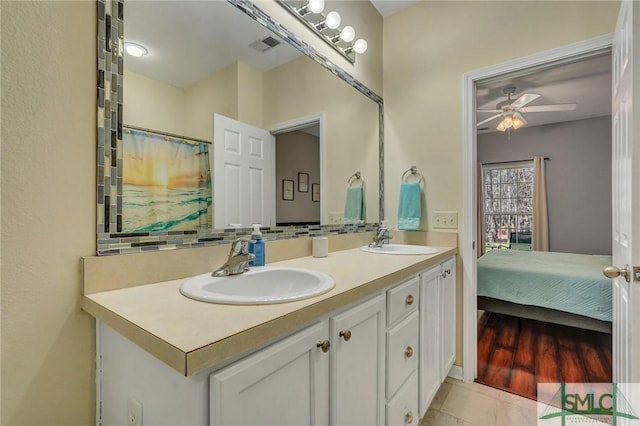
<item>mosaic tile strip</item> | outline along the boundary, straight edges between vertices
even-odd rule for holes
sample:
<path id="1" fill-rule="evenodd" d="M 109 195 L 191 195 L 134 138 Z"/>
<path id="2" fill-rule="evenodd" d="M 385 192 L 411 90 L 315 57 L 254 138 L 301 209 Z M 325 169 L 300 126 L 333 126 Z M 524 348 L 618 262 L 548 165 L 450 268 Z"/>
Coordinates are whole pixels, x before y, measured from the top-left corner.
<path id="1" fill-rule="evenodd" d="M 236 228 L 218 230 L 202 229 L 183 231 L 163 231 L 140 233 L 122 233 L 122 172 L 123 62 L 123 24 L 124 0 L 97 0 L 98 17 L 97 40 L 97 155 L 96 162 L 97 192 L 97 255 L 110 255 L 190 248 L 227 244 L 237 238 L 250 236 L 251 228 Z M 379 174 L 380 220 L 384 220 L 383 149 L 383 101 L 380 97 L 344 70 L 329 60 L 270 17 L 249 0 L 227 0 L 261 24 L 279 35 L 289 43 L 359 91 L 379 105 L 380 151 Z M 267 241 L 275 240 L 376 231 L 378 224 L 358 225 L 320 225 L 277 227 L 262 227 L 263 236 Z"/>

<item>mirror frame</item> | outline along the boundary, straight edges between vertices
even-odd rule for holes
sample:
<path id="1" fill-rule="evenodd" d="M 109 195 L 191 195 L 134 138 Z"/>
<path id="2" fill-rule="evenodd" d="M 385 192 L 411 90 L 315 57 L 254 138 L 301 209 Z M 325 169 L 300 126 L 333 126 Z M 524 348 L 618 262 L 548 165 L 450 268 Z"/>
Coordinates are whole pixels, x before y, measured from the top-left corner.
<path id="1" fill-rule="evenodd" d="M 188 248 L 227 244 L 239 237 L 251 235 L 251 228 L 198 229 L 191 230 L 126 233 L 118 232 L 122 227 L 122 178 L 123 174 L 122 145 L 123 94 L 124 0 L 97 0 L 97 134 L 96 172 L 97 180 L 97 255 L 108 255 Z M 275 33 L 288 43 L 379 105 L 379 221 L 384 220 L 384 210 L 383 101 L 381 97 L 272 18 L 249 0 L 226 0 L 231 4 L 257 22 Z M 377 227 L 377 222 L 358 225 L 311 225 L 262 228 L 265 240 L 321 236 L 374 231 Z"/>

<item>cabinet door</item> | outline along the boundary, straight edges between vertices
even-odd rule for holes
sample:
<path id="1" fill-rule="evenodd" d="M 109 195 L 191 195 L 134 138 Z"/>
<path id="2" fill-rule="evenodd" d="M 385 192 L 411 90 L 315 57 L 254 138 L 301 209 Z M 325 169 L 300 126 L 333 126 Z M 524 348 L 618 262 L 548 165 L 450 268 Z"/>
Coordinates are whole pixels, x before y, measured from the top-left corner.
<path id="1" fill-rule="evenodd" d="M 328 325 L 325 321 L 295 334 L 210 376 L 210 424 L 219 426 L 238 425 L 254 426 L 263 425 L 321 425 L 328 424 L 329 370 L 329 353 L 325 353 L 317 344 L 328 339 Z"/>
<path id="2" fill-rule="evenodd" d="M 447 376 L 455 360 L 456 354 L 456 291 L 455 258 L 446 261 L 442 264 L 441 295 L 441 316 L 440 320 L 441 324 L 441 354 L 442 380 Z"/>
<path id="3" fill-rule="evenodd" d="M 380 295 L 330 319 L 331 351 L 331 425 L 362 425 L 384 425 L 385 347 L 385 295 Z"/>
<path id="4" fill-rule="evenodd" d="M 419 365 L 420 381 L 420 417 L 422 418 L 426 412 L 441 383 L 441 371 L 440 316 L 440 296 L 441 266 L 440 265 L 430 269 L 421 274 L 420 305 L 420 361 Z"/>

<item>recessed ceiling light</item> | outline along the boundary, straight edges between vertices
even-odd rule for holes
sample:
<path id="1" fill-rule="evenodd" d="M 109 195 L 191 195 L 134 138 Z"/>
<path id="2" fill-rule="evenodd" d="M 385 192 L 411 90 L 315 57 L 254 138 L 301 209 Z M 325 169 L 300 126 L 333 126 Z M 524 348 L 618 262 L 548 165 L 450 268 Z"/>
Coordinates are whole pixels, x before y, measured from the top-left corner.
<path id="1" fill-rule="evenodd" d="M 140 57 L 144 56 L 148 54 L 148 50 L 144 47 L 141 45 L 134 43 L 130 42 L 126 42 L 124 43 L 125 51 L 130 55 L 136 57 Z"/>

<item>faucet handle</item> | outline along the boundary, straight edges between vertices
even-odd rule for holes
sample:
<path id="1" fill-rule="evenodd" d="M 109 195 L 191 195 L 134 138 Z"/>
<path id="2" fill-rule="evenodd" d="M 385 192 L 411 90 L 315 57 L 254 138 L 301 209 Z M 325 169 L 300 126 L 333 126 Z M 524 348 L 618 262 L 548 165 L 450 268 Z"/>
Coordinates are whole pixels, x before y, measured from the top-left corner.
<path id="1" fill-rule="evenodd" d="M 238 238 L 232 242 L 229 257 L 242 254 L 249 254 L 249 244 L 252 240 L 245 238 Z"/>

